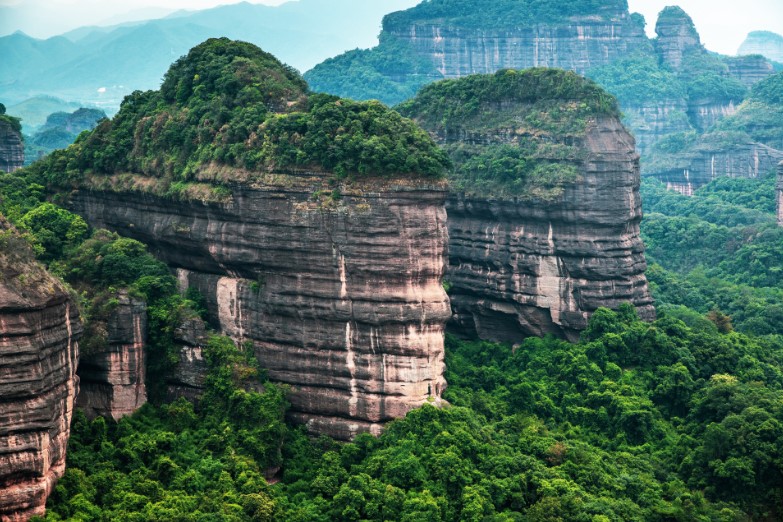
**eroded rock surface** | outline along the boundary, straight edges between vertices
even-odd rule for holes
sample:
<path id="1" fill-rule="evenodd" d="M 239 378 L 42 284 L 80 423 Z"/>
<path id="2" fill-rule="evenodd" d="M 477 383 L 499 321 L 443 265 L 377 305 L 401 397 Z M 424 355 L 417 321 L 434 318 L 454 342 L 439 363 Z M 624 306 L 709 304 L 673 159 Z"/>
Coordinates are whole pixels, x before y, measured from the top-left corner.
<path id="1" fill-rule="evenodd" d="M 680 69 L 684 55 L 687 51 L 701 47 L 700 37 L 689 15 L 678 6 L 670 6 L 663 9 L 659 15 L 655 28 L 657 36 L 656 45 L 659 54 L 664 62 L 675 70 Z"/>
<path id="2" fill-rule="evenodd" d="M 450 294 L 457 326 L 464 331 L 488 339 L 515 342 L 532 335 L 540 336 L 551 333 L 574 340 L 586 326 L 590 314 L 599 307 L 616 308 L 625 301 L 634 304 L 643 319 L 653 319 L 655 315 L 644 272 L 646 267 L 639 231 L 641 216 L 638 155 L 634 151 L 633 139 L 617 120 L 604 120 L 588 131 L 584 146 L 589 150 L 580 182 L 567 187 L 562 198 L 557 203 L 523 199 L 507 200 L 452 194 L 448 201 L 450 266 L 447 277 L 452 287 Z"/>
<path id="3" fill-rule="evenodd" d="M 12 128 L 11 125 L 4 121 L 0 121 L 0 171 L 8 173 L 13 172 L 23 166 L 24 162 L 24 150 L 21 135 Z"/>
<path id="4" fill-rule="evenodd" d="M 231 203 L 174 202 L 151 195 L 81 190 L 74 196 L 72 208 L 96 226 L 108 228 L 147 243 L 164 261 L 180 269 L 180 282 L 200 289 L 216 322 L 224 333 L 253 349 L 272 380 L 291 385 L 292 418 L 308 423 L 313 430 L 347 440 L 360 431 L 379 432 L 382 424 L 428 401 L 438 401 L 444 388 L 443 331 L 450 314 L 448 299 L 440 283 L 445 267 L 447 238 L 444 188 L 438 185 L 414 187 L 390 182 L 343 187 L 339 198 L 313 198 L 323 190 L 323 177 L 286 177 L 282 184 L 234 187 Z M 196 346 L 190 357 L 195 364 L 199 357 Z"/>
<path id="5" fill-rule="evenodd" d="M 0 240 L 0 355 L 0 470 L 0 521 L 24 521 L 35 515 L 43 515 L 47 498 L 65 469 L 66 448 L 69 435 L 74 402 L 78 389 L 77 365 L 78 357 L 78 342 L 82 329 L 76 305 L 60 283 L 49 275 L 36 263 L 26 242 L 7 233 Z M 0 232 L 8 227 L 0 216 Z"/>
<path id="6" fill-rule="evenodd" d="M 79 371 L 81 390 L 76 404 L 90 417 L 101 416 L 111 417 L 116 420 L 133 413 L 147 401 L 145 380 L 146 370 L 145 343 L 147 331 L 146 303 L 140 299 L 130 297 L 125 291 L 117 297 L 118 305 L 111 311 L 106 324 L 106 343 L 93 353 L 84 354 L 80 362 Z"/>

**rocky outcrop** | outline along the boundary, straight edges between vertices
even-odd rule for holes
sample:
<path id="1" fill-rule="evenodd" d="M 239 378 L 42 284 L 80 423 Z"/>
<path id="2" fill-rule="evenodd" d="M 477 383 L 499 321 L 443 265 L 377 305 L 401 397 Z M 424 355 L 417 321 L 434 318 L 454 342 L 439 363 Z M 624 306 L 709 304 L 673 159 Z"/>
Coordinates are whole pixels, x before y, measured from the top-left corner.
<path id="1" fill-rule="evenodd" d="M 633 139 L 617 120 L 603 120 L 588 131 L 584 144 L 589 153 L 579 183 L 566 187 L 563 197 L 557 202 L 523 199 L 508 200 L 452 194 L 448 201 L 450 263 L 448 273 L 455 326 L 461 331 L 487 339 L 515 342 L 532 335 L 540 336 L 552 333 L 575 341 L 586 326 L 590 314 L 599 307 L 616 308 L 625 301 L 634 304 L 643 319 L 652 319 L 655 315 L 644 272 L 646 267 L 639 231 L 641 216 L 639 165 Z"/>
<path id="2" fill-rule="evenodd" d="M 783 63 L 783 36 L 769 31 L 754 31 L 749 34 L 738 50 L 738 55 L 761 55 L 776 62 Z"/>
<path id="3" fill-rule="evenodd" d="M 77 366 L 78 356 L 78 342 L 82 329 L 77 307 L 61 284 L 36 264 L 26 242 L 15 237 L 11 231 L 0 236 L 0 398 L 0 521 L 24 521 L 35 515 L 43 515 L 47 497 L 64 471 L 67 445 L 74 402 L 78 388 Z M 7 227 L 0 216 L 0 231 Z"/>
<path id="4" fill-rule="evenodd" d="M 167 399 L 171 401 L 181 397 L 185 398 L 192 402 L 198 401 L 204 389 L 207 367 L 203 352 L 207 342 L 207 335 L 204 322 L 198 316 L 184 320 L 175 330 L 175 339 L 179 344 L 179 359 L 174 369 L 167 377 Z M 187 270 L 179 269 L 178 276 L 181 287 L 186 288 L 189 284 L 189 274 Z"/>
<path id="5" fill-rule="evenodd" d="M 429 58 L 438 74 L 432 79 L 460 77 L 477 73 L 490 73 L 503 68 L 522 69 L 532 67 L 551 67 L 572 70 L 582 73 L 591 68 L 607 64 L 618 58 L 645 48 L 648 44 L 643 28 L 630 20 L 628 13 L 618 10 L 609 21 L 590 16 L 575 18 L 563 24 L 539 24 L 529 27 L 502 29 L 475 29 L 449 26 L 435 23 L 418 24 L 402 27 L 396 25 L 384 28 L 390 37 L 407 42 L 414 50 L 417 55 Z"/>
<path id="6" fill-rule="evenodd" d="M 448 299 L 440 283 L 445 269 L 447 236 L 444 186 L 390 181 L 325 189 L 325 177 L 317 174 L 306 176 L 270 176 L 270 183 L 234 186 L 230 203 L 176 202 L 148 194 L 82 190 L 74 195 L 71 206 L 94 226 L 105 227 L 147 243 L 166 262 L 179 270 L 181 284 L 197 287 L 206 300 L 214 322 L 246 348 L 252 349 L 272 380 L 291 385 L 292 418 L 306 423 L 315 431 L 346 440 L 362 430 L 378 434 L 382 424 L 426 402 L 438 402 L 444 387 L 443 331 L 450 314 Z M 196 347 L 184 357 L 196 365 L 200 357 Z M 189 386 L 198 387 L 190 377 L 183 377 Z"/>
<path id="7" fill-rule="evenodd" d="M 687 131 L 691 129 L 688 113 L 688 103 L 682 99 L 661 103 L 652 103 L 640 106 L 624 106 L 624 111 L 627 125 L 633 129 L 637 148 L 643 154 L 647 152 L 653 144 L 666 135 Z"/>
<path id="8" fill-rule="evenodd" d="M 689 100 L 688 109 L 688 116 L 690 121 L 698 131 L 703 132 L 725 117 L 731 116 L 737 112 L 735 103 L 731 100 L 701 99 Z"/>
<path id="9" fill-rule="evenodd" d="M 24 163 L 24 149 L 20 133 L 15 130 L 9 123 L 0 119 L 0 171 L 8 173 L 12 172 L 22 167 Z"/>
<path id="10" fill-rule="evenodd" d="M 771 63 L 765 57 L 755 53 L 754 55 L 729 58 L 726 61 L 730 75 L 735 78 L 741 81 L 746 87 L 750 87 L 756 83 L 774 74 L 774 69 Z"/>
<path id="11" fill-rule="evenodd" d="M 81 389 L 76 406 L 83 409 L 88 417 L 103 416 L 110 417 L 116 420 L 133 413 L 147 401 L 145 381 L 146 368 L 145 345 L 147 316 L 146 311 L 146 304 L 143 300 L 131 297 L 126 292 L 122 292 L 116 297 L 117 302 L 106 321 L 106 342 L 92 353 L 83 354 L 79 367 Z"/>
<path id="12" fill-rule="evenodd" d="M 666 161 L 666 165 L 652 164 L 646 168 L 645 175 L 650 175 L 664 182 L 670 190 L 674 190 L 685 195 L 692 195 L 694 191 L 719 177 L 737 177 L 756 178 L 773 170 L 783 158 L 783 152 L 758 143 L 748 142 L 736 143 L 723 147 L 695 147 L 685 153 L 674 155 Z"/>
<path id="13" fill-rule="evenodd" d="M 777 221 L 779 226 L 783 226 L 783 161 L 778 165 L 777 176 L 776 193 L 777 209 Z"/>
<path id="14" fill-rule="evenodd" d="M 663 62 L 675 70 L 680 70 L 684 54 L 691 49 L 697 49 L 701 47 L 700 37 L 689 15 L 678 6 L 670 6 L 663 9 L 659 15 L 655 29 L 657 35 L 656 48 Z"/>

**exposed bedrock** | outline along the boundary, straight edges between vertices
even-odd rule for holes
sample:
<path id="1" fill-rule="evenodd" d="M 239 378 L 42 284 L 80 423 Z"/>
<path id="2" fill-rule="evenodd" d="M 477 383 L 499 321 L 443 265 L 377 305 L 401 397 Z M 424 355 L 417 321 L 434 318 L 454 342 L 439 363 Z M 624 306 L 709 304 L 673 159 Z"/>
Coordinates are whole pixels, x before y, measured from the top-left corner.
<path id="1" fill-rule="evenodd" d="M 700 37 L 690 16 L 678 6 L 668 6 L 663 9 L 659 15 L 655 30 L 657 35 L 656 48 L 663 62 L 675 70 L 679 70 L 682 64 L 684 55 L 688 50 L 701 47 Z"/>
<path id="2" fill-rule="evenodd" d="M 214 320 L 225 334 L 252 348 L 272 380 L 291 385 L 292 418 L 308 423 L 312 430 L 346 440 L 361 431 L 379 432 L 383 424 L 428 401 L 438 401 L 444 386 L 443 329 L 451 314 L 448 299 L 440 283 L 446 266 L 447 233 L 443 186 L 417 187 L 401 185 L 343 187 L 341 198 L 314 199 L 323 187 L 321 176 L 256 187 L 234 186 L 232 202 L 224 204 L 166 200 L 149 194 L 81 191 L 73 196 L 72 208 L 94 224 L 145 242 L 179 273 L 182 285 L 195 286 L 204 295 Z M 200 355 L 196 346 L 191 358 L 195 365 Z"/>
<path id="3" fill-rule="evenodd" d="M 702 100 L 691 100 L 688 107 L 688 116 L 693 125 L 698 131 L 703 132 L 712 126 L 720 120 L 736 113 L 736 105 L 730 100 L 700 99 Z"/>
<path id="4" fill-rule="evenodd" d="M 620 57 L 649 47 L 643 28 L 631 21 L 627 12 L 618 11 L 611 22 L 587 16 L 567 24 L 551 25 L 542 24 L 512 29 L 491 29 L 479 31 L 468 28 L 443 26 L 435 24 L 417 24 L 405 27 L 386 28 L 385 32 L 410 44 L 419 56 L 428 56 L 441 77 L 452 78 L 478 73 L 490 73 L 502 68 L 556 67 L 583 73 L 590 68 L 608 64 Z"/>
<path id="5" fill-rule="evenodd" d="M 749 87 L 775 73 L 773 65 L 763 56 L 756 54 L 748 56 L 741 56 L 728 59 L 729 74 L 738 79 L 744 84 Z"/>
<path id="6" fill-rule="evenodd" d="M 111 417 L 117 420 L 136 411 L 147 401 L 145 381 L 145 370 L 146 306 L 145 301 L 130 297 L 123 291 L 117 298 L 118 304 L 111 312 L 106 323 L 106 343 L 93 353 L 84 353 L 79 364 L 80 390 L 77 406 L 83 409 L 89 417 L 102 416 Z"/>
<path id="7" fill-rule="evenodd" d="M 589 316 L 599 307 L 617 308 L 622 303 L 633 303 L 643 319 L 653 319 L 655 314 L 644 273 L 646 266 L 639 230 L 641 211 L 639 162 L 632 137 L 616 118 L 602 118 L 588 130 L 583 145 L 588 152 L 579 182 L 566 186 L 563 196 L 556 201 L 529 199 L 500 199 L 452 194 L 448 200 L 450 262 L 448 273 L 455 326 L 464 332 L 486 339 L 516 342 L 528 336 L 552 333 L 575 341 L 586 326 Z"/>
<path id="8" fill-rule="evenodd" d="M 649 150 L 652 145 L 664 136 L 675 133 L 685 132 L 691 129 L 688 114 L 688 106 L 686 101 L 684 99 L 639 106 L 625 106 L 624 110 L 628 125 L 633 129 L 638 150 L 643 154 Z"/>
<path id="9" fill-rule="evenodd" d="M 685 195 L 692 195 L 694 191 L 719 177 L 735 177 L 756 178 L 773 170 L 783 158 L 783 152 L 761 144 L 752 142 L 734 144 L 721 150 L 697 150 L 678 155 L 674 158 L 673 165 L 669 168 L 654 168 L 644 175 L 650 175 L 666 183 L 668 189 L 677 191 Z"/>
<path id="10" fill-rule="evenodd" d="M 22 167 L 24 163 L 24 148 L 21 135 L 13 129 L 11 125 L 4 121 L 0 121 L 0 172 L 10 173 Z"/>
<path id="11" fill-rule="evenodd" d="M 69 435 L 74 402 L 78 388 L 76 372 L 78 357 L 78 342 L 82 329 L 77 307 L 63 287 L 32 260 L 32 253 L 24 260 L 18 254 L 30 249 L 24 240 L 19 239 L 17 244 L 8 244 L 14 240 L 6 236 L 0 254 L 0 520 L 7 522 L 24 521 L 36 515 L 44 515 L 46 499 L 65 470 L 66 447 Z M 0 216 L 0 230 L 5 228 Z"/>

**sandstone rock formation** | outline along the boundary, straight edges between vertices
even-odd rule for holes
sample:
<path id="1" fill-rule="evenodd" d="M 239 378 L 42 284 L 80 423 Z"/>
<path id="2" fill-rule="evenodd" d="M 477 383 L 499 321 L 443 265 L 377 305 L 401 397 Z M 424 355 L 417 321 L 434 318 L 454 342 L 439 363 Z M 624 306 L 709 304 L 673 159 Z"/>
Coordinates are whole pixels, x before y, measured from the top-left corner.
<path id="1" fill-rule="evenodd" d="M 738 55 L 761 55 L 776 62 L 783 63 L 783 36 L 769 31 L 754 31 L 749 34 L 738 50 Z"/>
<path id="2" fill-rule="evenodd" d="M 144 301 L 130 296 L 125 292 L 121 292 L 117 298 L 118 303 L 106 322 L 106 343 L 93 353 L 84 353 L 80 361 L 79 372 L 81 389 L 76 406 L 83 409 L 88 417 L 103 416 L 119 419 L 134 412 L 147 401 L 145 381 L 146 366 L 145 345 L 147 313 Z"/>
<path id="3" fill-rule="evenodd" d="M 513 161 L 517 147 L 525 151 L 524 168 L 534 165 L 577 174 L 557 189 L 539 186 L 534 178 L 542 171 L 535 166 L 522 180 L 524 188 L 513 198 L 467 181 L 450 195 L 447 204 L 449 232 L 449 268 L 447 273 L 455 327 L 462 332 L 493 340 L 517 342 L 528 336 L 551 334 L 576 340 L 592 312 L 599 307 L 617 308 L 621 303 L 632 303 L 644 319 L 654 319 L 654 310 L 644 274 L 646 266 L 639 230 L 641 211 L 639 157 L 634 148 L 634 140 L 611 110 L 580 113 L 573 107 L 595 101 L 572 93 L 558 100 L 555 87 L 538 89 L 536 76 L 554 79 L 560 86 L 584 84 L 585 91 L 599 97 L 594 88 L 570 72 L 531 70 L 518 73 L 469 78 L 427 86 L 417 98 L 400 108 L 432 133 L 452 155 L 458 170 L 451 180 L 459 186 L 462 166 Z M 476 93 L 506 93 L 498 99 L 488 97 L 472 99 L 478 107 L 476 114 L 442 123 L 462 102 L 459 84 Z M 551 114 L 570 114 L 557 121 L 550 121 Z M 516 87 L 508 88 L 515 76 L 522 78 Z M 505 170 L 494 177 L 515 176 Z M 468 83 L 482 83 L 474 90 Z"/>
<path id="4" fill-rule="evenodd" d="M 765 57 L 757 54 L 747 56 L 741 56 L 728 59 L 727 64 L 729 68 L 729 74 L 743 82 L 748 87 L 749 87 L 775 73 L 771 63 Z"/>
<path id="5" fill-rule="evenodd" d="M 674 190 L 685 195 L 692 195 L 694 191 L 719 177 L 739 177 L 756 178 L 769 172 L 783 159 L 783 152 L 749 140 L 742 143 L 734 143 L 724 147 L 696 147 L 683 153 L 674 155 L 667 160 L 668 165 L 661 166 L 655 165 L 650 167 L 650 175 L 664 182 L 670 190 Z"/>
<path id="6" fill-rule="evenodd" d="M 207 338 L 205 323 L 199 318 L 188 318 L 175 329 L 175 339 L 179 344 L 179 359 L 172 373 L 167 376 L 167 386 L 166 393 L 168 401 L 183 397 L 193 402 L 197 402 L 203 392 L 207 368 L 202 349 L 206 346 Z M 181 287 L 185 289 L 188 285 L 188 272 L 181 268 L 178 272 Z"/>
<path id="7" fill-rule="evenodd" d="M 180 282 L 200 289 L 216 322 L 224 333 L 253 349 L 272 380 L 291 385 L 292 417 L 319 431 L 345 440 L 362 431 L 379 432 L 382 424 L 428 401 L 438 401 L 444 388 L 443 331 L 450 314 L 448 299 L 440 283 L 446 264 L 446 238 L 445 190 L 441 185 L 421 186 L 389 182 L 341 187 L 341 198 L 314 200 L 312 195 L 324 192 L 324 175 L 279 176 L 270 184 L 232 187 L 234 197 L 226 204 L 186 201 L 176 202 L 146 194 L 81 190 L 73 196 L 72 209 L 86 217 L 93 226 L 108 228 L 147 243 L 167 263 L 180 269 Z M 198 347 L 183 357 L 198 365 Z"/>
<path id="8" fill-rule="evenodd" d="M 628 105 L 624 107 L 624 111 L 628 125 L 632 127 L 636 142 L 637 149 L 643 154 L 648 150 L 663 136 L 687 131 L 691 128 L 688 117 L 688 105 L 685 99 L 680 99 L 661 102 L 653 102 L 637 105 Z"/>
<path id="9" fill-rule="evenodd" d="M 24 149 L 20 133 L 14 130 L 10 124 L 5 121 L 0 120 L 0 171 L 8 173 L 12 172 L 22 167 L 24 163 Z"/>
<path id="10" fill-rule="evenodd" d="M 82 329 L 76 304 L 58 281 L 51 277 L 35 261 L 27 243 L 16 237 L 0 216 L 0 398 L 0 521 L 24 521 L 35 515 L 43 515 L 47 497 L 64 471 L 67 444 L 74 402 L 78 389 L 77 365 L 78 357 L 78 342 Z"/>
<path id="11" fill-rule="evenodd" d="M 659 15 L 655 30 L 657 35 L 656 48 L 664 63 L 668 64 L 674 70 L 680 69 L 683 61 L 683 56 L 688 50 L 701 48 L 700 37 L 689 15 L 678 6 L 667 6 Z"/>

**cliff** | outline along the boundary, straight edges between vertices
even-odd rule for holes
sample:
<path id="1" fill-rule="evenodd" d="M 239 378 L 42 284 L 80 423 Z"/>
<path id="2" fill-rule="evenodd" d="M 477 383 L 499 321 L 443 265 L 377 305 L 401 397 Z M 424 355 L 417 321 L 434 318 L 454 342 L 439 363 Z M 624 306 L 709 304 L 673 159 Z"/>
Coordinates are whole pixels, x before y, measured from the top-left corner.
<path id="1" fill-rule="evenodd" d="M 254 353 L 272 381 L 289 384 L 293 419 L 307 423 L 312 430 L 346 440 L 363 431 L 378 433 L 384 423 L 426 402 L 438 403 L 444 387 L 443 330 L 451 312 L 441 282 L 445 268 L 447 240 L 443 171 L 449 162 L 427 133 L 378 102 L 360 103 L 309 93 L 296 72 L 252 45 L 221 39 L 204 42 L 171 67 L 159 92 L 138 93 L 127 98 L 115 119 L 101 123 L 87 138 L 32 168 L 59 189 L 74 189 L 69 206 L 96 227 L 105 227 L 145 243 L 179 273 L 182 288 L 193 287 L 205 297 L 212 324 Z M 169 395 L 197 396 L 203 365 L 198 327 L 183 325 L 180 369 L 168 382 Z M 115 345 L 94 369 L 103 376 L 116 356 L 119 370 L 139 364 L 140 340 L 134 329 L 118 332 Z M 139 373 L 126 372 L 117 384 L 132 391 Z M 58 165 L 63 156 L 82 166 L 80 171 L 62 172 Z"/>
<path id="2" fill-rule="evenodd" d="M 745 86 L 750 87 L 775 73 L 774 68 L 770 61 L 760 54 L 753 54 L 753 55 L 734 57 L 726 59 L 729 69 L 729 74 L 733 77 L 739 79 Z"/>
<path id="3" fill-rule="evenodd" d="M 415 99 L 399 107 L 432 133 L 450 154 L 456 166 L 451 175 L 452 190 L 447 203 L 449 231 L 449 268 L 447 274 L 456 330 L 486 339 L 518 342 L 526 336 L 552 334 L 576 340 L 592 312 L 602 306 L 614 308 L 627 301 L 635 305 L 643 319 L 655 317 L 644 273 L 646 266 L 639 231 L 641 216 L 639 161 L 633 138 L 620 123 L 614 99 L 599 88 L 571 73 L 541 68 L 521 72 L 501 71 L 491 76 L 476 76 L 437 83 L 423 89 Z"/>
<path id="4" fill-rule="evenodd" d="M 20 128 L 18 126 L 18 120 L 16 120 L 16 125 L 13 119 L 0 114 L 0 171 L 8 173 L 12 172 L 22 167 L 24 162 L 24 147 L 22 141 Z"/>
<path id="5" fill-rule="evenodd" d="M 146 304 L 141 300 L 129 297 L 125 291 L 116 296 L 116 303 L 105 324 L 99 327 L 105 328 L 106 335 L 105 342 L 90 353 L 84 352 L 79 363 L 80 391 L 76 407 L 82 408 L 89 417 L 102 416 L 111 417 L 117 420 L 134 412 L 146 402 L 145 369 Z"/>
<path id="6" fill-rule="evenodd" d="M 35 261 L 29 245 L 14 234 L 0 216 L 0 398 L 0 521 L 24 521 L 35 515 L 43 515 L 47 497 L 64 471 L 67 444 L 74 402 L 78 388 L 76 372 L 81 324 L 76 304 L 58 281 L 51 277 Z"/>
<path id="7" fill-rule="evenodd" d="M 680 70 L 684 56 L 689 50 L 701 48 L 700 37 L 689 15 L 678 6 L 670 6 L 665 8 L 660 12 L 655 29 L 657 35 L 656 46 L 657 51 L 663 62 L 675 70 Z"/>
<path id="8" fill-rule="evenodd" d="M 147 194 L 82 190 L 73 195 L 72 209 L 99 227 L 105 227 L 147 243 L 167 263 L 179 269 L 181 283 L 198 289 L 206 300 L 213 319 L 223 333 L 252 348 L 273 381 L 291 384 L 292 418 L 307 423 L 313 430 L 346 440 L 361 431 L 378 432 L 382 424 L 428 401 L 438 401 L 445 384 L 443 377 L 443 328 L 450 315 L 448 300 L 440 284 L 445 266 L 446 239 L 445 192 L 441 187 L 341 187 L 340 202 L 313 201 L 313 194 L 323 190 L 323 177 L 316 175 L 298 180 L 287 178 L 285 184 L 257 187 L 235 186 L 231 200 L 224 204 L 187 201 L 176 202 Z M 198 360 L 197 351 L 187 357 Z"/>
<path id="9" fill-rule="evenodd" d="M 783 63 L 783 36 L 769 31 L 755 31 L 748 34 L 748 35 L 741 45 L 737 53 L 739 55 L 762 55 L 768 59 L 779 63 Z"/>

